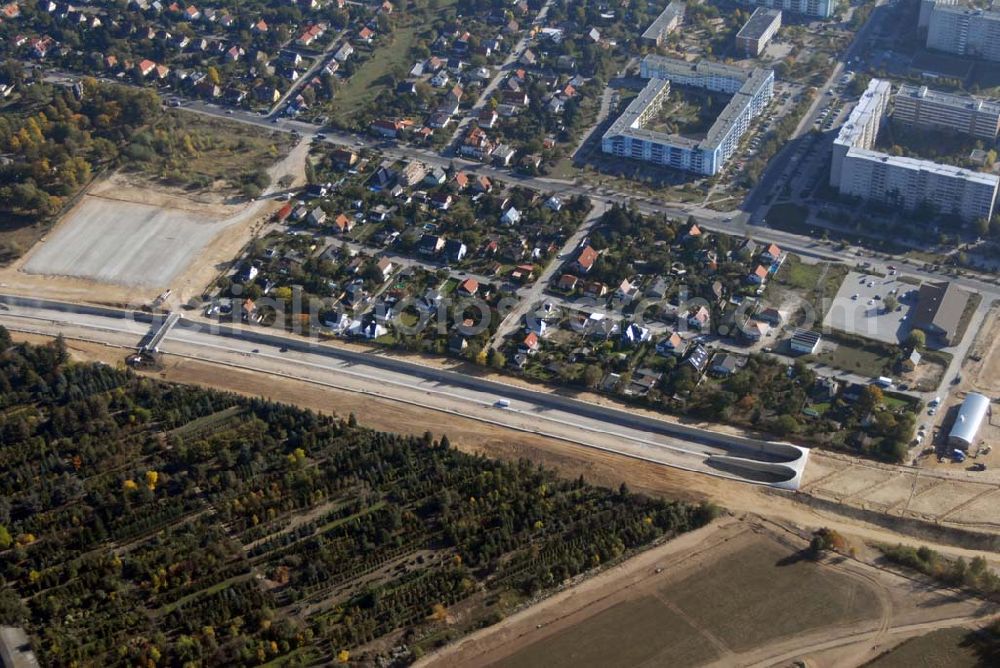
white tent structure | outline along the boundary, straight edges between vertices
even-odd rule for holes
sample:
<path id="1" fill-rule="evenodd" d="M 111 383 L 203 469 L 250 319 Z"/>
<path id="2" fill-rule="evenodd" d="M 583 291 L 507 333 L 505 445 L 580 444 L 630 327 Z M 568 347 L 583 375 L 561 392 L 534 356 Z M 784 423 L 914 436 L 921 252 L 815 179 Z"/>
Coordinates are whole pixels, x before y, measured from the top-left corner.
<path id="1" fill-rule="evenodd" d="M 956 448 L 967 449 L 975 442 L 976 435 L 983 421 L 990 409 L 990 401 L 988 397 L 977 393 L 969 393 L 960 408 L 949 435 L 949 445 Z"/>

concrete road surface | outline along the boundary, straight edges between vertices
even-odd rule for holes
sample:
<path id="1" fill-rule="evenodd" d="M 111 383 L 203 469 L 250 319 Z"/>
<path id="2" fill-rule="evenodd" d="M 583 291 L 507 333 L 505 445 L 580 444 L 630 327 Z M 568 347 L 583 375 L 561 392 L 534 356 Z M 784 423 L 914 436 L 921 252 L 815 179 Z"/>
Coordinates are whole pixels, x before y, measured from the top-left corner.
<path id="1" fill-rule="evenodd" d="M 391 357 L 354 352 L 263 329 L 209 325 L 182 319 L 165 337 L 159 347 L 161 353 L 256 370 L 404 402 L 520 430 L 532 432 L 674 467 L 750 482 L 797 489 L 809 454 L 805 449 L 741 438 L 694 428 L 562 396 L 468 376 Z M 131 348 L 159 327 L 150 314 L 5 296 L 0 296 L 0 323 L 12 330 L 63 336 Z"/>

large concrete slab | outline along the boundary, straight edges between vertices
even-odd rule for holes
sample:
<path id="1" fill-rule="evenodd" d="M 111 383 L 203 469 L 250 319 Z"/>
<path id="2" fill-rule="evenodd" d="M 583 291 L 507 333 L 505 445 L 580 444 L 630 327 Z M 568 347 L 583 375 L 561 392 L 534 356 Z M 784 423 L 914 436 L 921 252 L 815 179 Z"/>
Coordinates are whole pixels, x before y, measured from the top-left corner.
<path id="1" fill-rule="evenodd" d="M 824 319 L 823 326 L 893 344 L 902 341 L 908 332 L 906 317 L 913 302 L 899 297 L 918 286 L 899 282 L 894 276 L 880 277 L 851 271 L 845 278 Z M 891 290 L 896 290 L 901 309 L 885 313 L 883 305 Z"/>
<path id="2" fill-rule="evenodd" d="M 192 211 L 174 208 L 168 208 L 87 195 L 46 241 L 38 246 L 22 268 L 26 273 L 75 277 L 129 286 L 165 288 L 224 227 L 224 223 L 216 219 L 207 219 Z"/>

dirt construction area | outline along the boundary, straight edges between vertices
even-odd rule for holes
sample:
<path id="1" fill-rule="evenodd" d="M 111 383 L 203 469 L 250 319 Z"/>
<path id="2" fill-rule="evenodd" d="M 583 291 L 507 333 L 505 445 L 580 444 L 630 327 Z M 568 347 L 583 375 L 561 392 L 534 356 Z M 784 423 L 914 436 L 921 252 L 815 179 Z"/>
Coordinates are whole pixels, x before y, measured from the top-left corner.
<path id="1" fill-rule="evenodd" d="M 159 205 L 130 200 L 130 191 L 112 187 L 114 183 L 109 182 L 97 191 L 88 193 L 46 242 L 37 247 L 23 267 L 26 273 L 76 277 L 136 287 L 166 288 L 227 224 L 211 211 L 201 211 L 192 203 L 177 197 L 161 196 Z"/>
<path id="2" fill-rule="evenodd" d="M 216 277 L 221 266 L 232 260 L 270 213 L 280 205 L 272 196 L 276 185 L 257 201 L 246 203 L 194 196 L 117 174 L 94 184 L 48 235 L 20 261 L 0 272 L 0 286 L 42 295 L 50 291 L 63 297 L 82 297 L 85 301 L 140 304 L 170 287 L 182 299 L 199 294 Z M 292 176 L 294 184 L 304 183 L 303 167 L 309 143 L 304 141 L 269 169 L 273 184 L 284 176 Z"/>
<path id="3" fill-rule="evenodd" d="M 1000 303 L 995 303 L 991 308 L 969 352 L 969 356 L 963 368 L 963 382 L 959 389 L 980 392 L 994 398 L 1000 397 Z"/>
<path id="4" fill-rule="evenodd" d="M 865 545 L 858 546 L 859 559 L 836 556 L 815 561 L 803 551 L 807 544 L 803 537 L 785 527 L 751 516 L 725 519 L 643 553 L 621 565 L 565 590 L 497 624 L 423 659 L 418 666 L 491 666 L 495 668 L 562 668 L 664 666 L 761 666 L 790 665 L 797 660 L 815 668 L 859 665 L 908 638 L 938 628 L 978 624 L 994 610 L 992 605 L 953 591 L 939 590 L 871 565 Z"/>

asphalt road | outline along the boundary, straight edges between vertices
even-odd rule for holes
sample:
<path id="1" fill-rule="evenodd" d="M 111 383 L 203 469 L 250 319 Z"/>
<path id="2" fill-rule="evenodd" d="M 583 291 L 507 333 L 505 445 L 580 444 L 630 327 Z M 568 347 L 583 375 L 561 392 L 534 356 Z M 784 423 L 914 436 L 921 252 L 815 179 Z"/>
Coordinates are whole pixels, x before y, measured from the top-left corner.
<path id="1" fill-rule="evenodd" d="M 763 477 L 716 458 L 738 458 L 752 467 L 767 468 L 795 459 L 796 486 L 807 461 L 803 450 L 693 428 L 572 398 L 474 377 L 391 357 L 353 352 L 258 328 L 222 327 L 182 319 L 161 341 L 159 352 L 309 381 L 354 392 L 359 392 L 496 424 L 504 427 L 545 435 L 665 465 L 750 482 L 777 482 L 774 467 Z M 0 323 L 13 330 L 85 340 L 133 349 L 158 329 L 150 314 L 0 296 Z"/>

